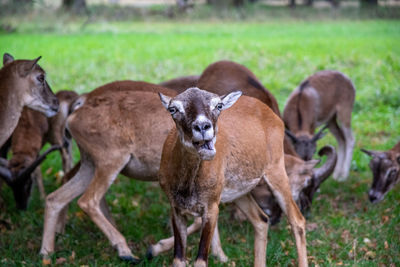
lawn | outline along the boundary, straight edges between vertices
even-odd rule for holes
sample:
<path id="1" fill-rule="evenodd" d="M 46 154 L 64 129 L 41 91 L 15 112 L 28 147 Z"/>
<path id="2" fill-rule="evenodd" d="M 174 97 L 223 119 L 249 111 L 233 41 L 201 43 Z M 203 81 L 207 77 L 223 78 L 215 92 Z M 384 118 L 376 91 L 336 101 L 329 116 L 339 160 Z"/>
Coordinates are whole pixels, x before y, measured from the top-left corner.
<path id="1" fill-rule="evenodd" d="M 391 191 L 380 204 L 371 205 L 366 197 L 372 175 L 368 166 L 369 158 L 358 149 L 390 149 L 400 138 L 400 21 L 369 20 L 359 21 L 296 21 L 229 23 L 207 22 L 135 22 L 93 23 L 80 31 L 72 25 L 68 31 L 35 30 L 25 23 L 24 30 L 11 34 L 0 34 L 0 53 L 9 52 L 17 58 L 34 58 L 41 55 L 40 65 L 47 71 L 49 83 L 54 91 L 66 89 L 84 93 L 110 81 L 127 79 L 147 81 L 157 83 L 177 76 L 199 74 L 208 64 L 221 59 L 228 59 L 246 65 L 277 98 L 282 111 L 289 93 L 308 75 L 323 69 L 341 70 L 353 80 L 357 91 L 352 123 L 356 138 L 356 142 L 350 177 L 346 182 L 339 183 L 330 178 L 322 186 L 314 201 L 311 211 L 307 218 L 308 228 L 307 236 L 309 261 L 314 265 L 327 266 L 343 265 L 352 266 L 400 266 L 400 191 L 398 187 Z M 110 189 L 107 199 L 119 229 L 127 239 L 135 254 L 143 257 L 148 245 L 169 235 L 169 207 L 164 194 L 156 184 L 131 180 L 121 176 Z M 0 264 L 4 266 L 41 265 L 41 259 L 38 254 L 40 248 L 44 209 L 36 188 L 27 212 L 16 212 L 10 189 L 2 186 L 0 204 Z M 70 208 L 66 233 L 57 237 L 53 262 L 66 260 L 66 265 L 88 265 L 93 266 L 114 265 L 123 266 L 107 239 L 79 208 L 75 202 Z M 253 230 L 249 222 L 240 223 L 232 220 L 229 206 L 221 206 L 219 225 L 223 248 L 231 261 L 224 266 L 251 266 L 253 261 Z M 297 259 L 294 241 L 289 231 L 287 222 L 284 218 L 277 226 L 270 227 L 267 260 L 269 266 L 292 266 Z M 57 189 L 55 175 L 61 167 L 60 157 L 54 154 L 42 165 L 47 193 Z M 172 264 L 172 252 L 148 262 L 144 261 L 141 266 L 162 266 Z M 191 259 L 195 258 L 199 235 L 189 237 L 187 257 Z M 318 145 L 337 144 L 329 133 Z M 211 257 L 209 266 L 223 266 Z M 75 151 L 75 161 L 79 159 L 79 153 Z"/>

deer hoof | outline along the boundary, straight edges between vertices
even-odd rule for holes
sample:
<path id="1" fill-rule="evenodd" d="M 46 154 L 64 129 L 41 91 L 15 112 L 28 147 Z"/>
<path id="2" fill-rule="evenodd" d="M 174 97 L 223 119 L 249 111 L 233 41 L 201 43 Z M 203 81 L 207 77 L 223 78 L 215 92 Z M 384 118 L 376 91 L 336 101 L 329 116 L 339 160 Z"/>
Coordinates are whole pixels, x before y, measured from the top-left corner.
<path id="1" fill-rule="evenodd" d="M 121 260 L 126 261 L 133 264 L 138 264 L 142 261 L 138 258 L 136 258 L 132 256 L 120 256 L 120 258 Z"/>
<path id="2" fill-rule="evenodd" d="M 154 256 L 153 253 L 153 247 L 154 246 L 150 245 L 147 250 L 146 253 L 145 257 L 147 258 L 145 259 L 152 260 Z"/>

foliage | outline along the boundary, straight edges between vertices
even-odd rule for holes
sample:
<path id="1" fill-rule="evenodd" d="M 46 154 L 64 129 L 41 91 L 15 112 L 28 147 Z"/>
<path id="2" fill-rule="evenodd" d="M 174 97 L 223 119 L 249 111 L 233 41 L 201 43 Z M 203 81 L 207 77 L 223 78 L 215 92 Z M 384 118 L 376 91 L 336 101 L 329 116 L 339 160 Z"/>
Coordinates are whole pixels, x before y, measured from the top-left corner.
<path id="1" fill-rule="evenodd" d="M 255 22 L 226 24 L 215 22 L 170 23 L 120 22 L 109 24 L 98 22 L 89 25 L 82 31 L 73 23 L 61 26 L 56 24 L 48 33 L 36 24 L 23 24 L 19 33 L 0 35 L 0 53 L 9 52 L 17 58 L 32 58 L 42 55 L 41 66 L 47 71 L 50 84 L 54 90 L 71 89 L 83 94 L 106 82 L 125 79 L 144 80 L 156 83 L 181 75 L 199 74 L 208 64 L 221 59 L 230 59 L 248 66 L 262 82 L 277 97 L 281 110 L 289 94 L 305 77 L 321 69 L 335 69 L 346 73 L 353 81 L 357 89 L 356 103 L 353 115 L 353 127 L 356 138 L 354 157 L 350 179 L 342 184 L 329 179 L 322 187 L 314 202 L 308 221 L 308 253 L 310 262 L 316 265 L 400 266 L 400 205 L 400 193 L 398 188 L 391 191 L 382 203 L 370 205 L 366 194 L 372 175 L 368 167 L 368 157 L 360 152 L 358 148 L 388 149 L 398 141 L 400 136 L 400 23 L 396 21 L 281 21 L 262 23 Z M 170 235 L 169 224 L 169 207 L 163 193 L 155 183 L 145 183 L 120 177 L 111 188 L 107 198 L 119 230 L 124 234 L 133 250 L 138 256 L 144 256 L 148 244 Z M 44 211 L 43 204 L 36 189 L 27 212 L 16 212 L 9 188 L 2 186 L 0 204 L 0 260 L 2 266 L 29 265 L 41 266 L 39 254 Z M 70 208 L 66 234 L 58 236 L 53 262 L 66 260 L 66 265 L 113 265 L 124 266 L 105 237 L 74 202 Z M 240 223 L 232 220 L 229 205 L 221 206 L 219 225 L 224 250 L 231 260 L 226 266 L 251 266 L 253 258 L 253 230 L 248 222 Z M 271 266 L 292 265 L 297 256 L 293 240 L 285 219 L 279 225 L 270 228 L 267 263 Z M 54 155 L 42 165 L 47 193 L 56 189 L 55 175 L 61 165 L 59 155 Z M 169 253 L 150 262 L 143 262 L 141 266 L 160 266 L 171 264 L 173 254 Z M 188 258 L 193 259 L 196 254 L 198 235 L 189 238 Z M 336 144 L 330 134 L 318 144 Z M 211 257 L 210 266 L 222 266 Z M 57 29 L 67 29 L 62 33 Z"/>

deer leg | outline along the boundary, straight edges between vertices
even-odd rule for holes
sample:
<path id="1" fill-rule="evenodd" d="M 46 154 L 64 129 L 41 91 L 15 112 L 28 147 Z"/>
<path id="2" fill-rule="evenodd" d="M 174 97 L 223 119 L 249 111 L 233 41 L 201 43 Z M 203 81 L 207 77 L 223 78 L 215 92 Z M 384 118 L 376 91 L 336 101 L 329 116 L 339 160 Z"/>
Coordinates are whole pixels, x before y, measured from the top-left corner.
<path id="1" fill-rule="evenodd" d="M 342 130 L 344 134 L 345 142 L 345 155 L 343 164 L 342 175 L 345 179 L 348 177 L 351 165 L 355 140 L 351 128 L 349 127 L 341 126 Z"/>
<path id="2" fill-rule="evenodd" d="M 185 255 L 186 247 L 187 236 L 186 221 L 185 217 L 180 214 L 177 210 L 173 208 L 172 215 L 172 224 L 174 235 L 174 258 L 172 266 L 175 267 L 185 267 L 186 265 Z"/>
<path id="3" fill-rule="evenodd" d="M 41 171 L 40 166 L 38 166 L 33 173 L 33 176 L 38 186 L 38 187 L 40 194 L 41 199 L 44 200 L 46 199 L 46 195 L 44 187 L 42 174 Z"/>
<path id="4" fill-rule="evenodd" d="M 246 216 L 252 224 L 254 228 L 255 233 L 254 246 L 254 266 L 259 267 L 266 266 L 266 252 L 267 248 L 268 224 L 268 216 L 265 214 L 252 197 L 252 196 L 248 194 L 236 200 L 235 199 L 235 203 Z"/>
<path id="5" fill-rule="evenodd" d="M 211 254 L 215 256 L 220 261 L 224 263 L 228 262 L 228 258 L 225 254 L 223 250 L 221 245 L 219 233 L 218 228 L 218 222 L 216 222 L 215 228 L 211 243 Z"/>
<path id="6" fill-rule="evenodd" d="M 87 161 L 83 161 L 79 169 L 72 179 L 65 184 L 54 192 L 47 196 L 46 201 L 45 215 L 43 236 L 41 249 L 40 252 L 43 256 L 46 256 L 54 251 L 54 243 L 57 223 L 58 223 L 60 214 L 64 207 L 69 203 L 75 198 L 82 194 L 88 186 L 92 178 L 94 171 L 94 167 L 90 161 L 86 160 Z"/>
<path id="7" fill-rule="evenodd" d="M 273 193 L 279 205 L 286 215 L 291 226 L 292 232 L 295 238 L 298 256 L 299 266 L 304 267 L 308 266 L 306 244 L 306 235 L 305 224 L 306 222 L 298 207 L 294 201 L 292 197 L 289 182 L 284 166 L 283 158 L 276 164 L 271 164 L 265 172 L 264 180 L 266 181 Z"/>
<path id="8" fill-rule="evenodd" d="M 66 173 L 70 170 L 72 169 L 73 165 L 72 155 L 72 151 L 71 140 L 69 139 L 64 139 L 65 142 L 64 143 L 61 150 L 62 162 L 62 166 L 64 173 Z"/>
<path id="9" fill-rule="evenodd" d="M 344 135 L 342 131 L 338 125 L 336 121 L 336 115 L 328 124 L 329 129 L 335 137 L 338 143 L 338 153 L 337 162 L 334 170 L 333 177 L 335 180 L 339 181 L 343 181 L 343 174 L 342 176 L 343 170 L 343 166 L 346 153 L 346 145 Z"/>
<path id="10" fill-rule="evenodd" d="M 213 236 L 218 218 L 218 211 L 219 213 L 218 203 L 213 203 L 208 206 L 208 208 L 203 216 L 202 225 L 202 231 L 199 246 L 197 257 L 193 267 L 204 267 L 208 265 L 208 255 L 211 243 L 211 240 Z"/>
<path id="11" fill-rule="evenodd" d="M 59 217 L 58 215 L 58 219 L 56 227 L 56 232 L 59 233 L 64 233 L 65 231 L 65 227 L 67 219 L 68 207 L 68 203 L 61 211 Z M 81 165 L 81 162 L 78 162 L 73 168 L 64 174 L 62 181 L 63 184 L 65 184 L 74 177 L 79 170 Z"/>
<path id="12" fill-rule="evenodd" d="M 100 204 L 100 208 L 103 213 L 109 222 L 115 227 L 116 227 L 116 225 L 115 221 L 112 216 L 106 201 L 105 196 L 104 196 L 101 201 Z"/>
<path id="13" fill-rule="evenodd" d="M 134 263 L 139 263 L 140 259 L 133 255 L 124 237 L 112 224 L 106 217 L 102 211 L 100 204 L 106 193 L 109 188 L 128 161 L 129 157 L 121 158 L 123 157 L 118 157 L 113 160 L 109 158 L 106 163 L 101 162 L 96 164 L 96 168 L 93 179 L 85 192 L 78 201 L 78 204 L 82 209 L 92 220 L 108 238 L 113 247 L 117 249 L 119 257 L 124 260 Z"/>
<path id="14" fill-rule="evenodd" d="M 155 245 L 150 245 L 147 251 L 146 256 L 148 259 L 152 259 L 152 258 L 172 249 L 174 246 L 174 236 L 158 241 Z M 190 235 L 197 231 L 201 229 L 202 221 L 201 217 L 196 217 L 194 221 L 187 229 L 187 235 Z"/>

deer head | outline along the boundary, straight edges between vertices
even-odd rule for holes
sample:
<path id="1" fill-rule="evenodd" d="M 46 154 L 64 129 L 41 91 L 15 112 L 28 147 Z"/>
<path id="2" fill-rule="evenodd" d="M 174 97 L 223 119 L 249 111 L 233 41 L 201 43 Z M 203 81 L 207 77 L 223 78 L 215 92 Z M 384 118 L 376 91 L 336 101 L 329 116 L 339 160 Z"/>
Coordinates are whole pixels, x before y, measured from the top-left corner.
<path id="1" fill-rule="evenodd" d="M 380 202 L 384 197 L 400 180 L 400 152 L 391 151 L 383 152 L 366 150 L 365 148 L 360 150 L 372 158 L 371 159 L 369 165 L 372 171 L 373 175 L 373 180 L 372 185 L 368 193 L 370 202 L 375 203 Z"/>
<path id="2" fill-rule="evenodd" d="M 307 161 L 312 159 L 313 156 L 316 150 L 317 145 L 316 142 L 327 134 L 323 131 L 328 127 L 324 126 L 318 133 L 312 136 L 308 135 L 299 134 L 297 136 L 287 129 L 285 131 L 286 135 L 290 138 L 293 144 L 298 155 L 303 159 Z"/>
<path id="3" fill-rule="evenodd" d="M 5 53 L 3 57 L 3 63 L 4 67 L 15 71 L 10 71 L 11 75 L 13 75 L 13 89 L 17 89 L 22 91 L 22 98 L 25 105 L 31 108 L 39 111 L 43 113 L 48 117 L 54 116 L 57 113 L 59 104 L 58 100 L 51 90 L 51 89 L 46 80 L 46 73 L 37 63 L 41 57 L 31 60 L 15 60 L 9 53 Z"/>
<path id="4" fill-rule="evenodd" d="M 160 98 L 163 105 L 170 113 L 176 125 L 181 143 L 183 144 L 187 151 L 198 155 L 203 160 L 212 160 L 216 153 L 215 145 L 217 130 L 217 120 L 222 110 L 229 108 L 238 100 L 242 93 L 238 91 L 222 96 L 220 96 L 194 87 L 188 89 L 184 92 L 173 98 L 164 95 L 159 93 Z"/>

